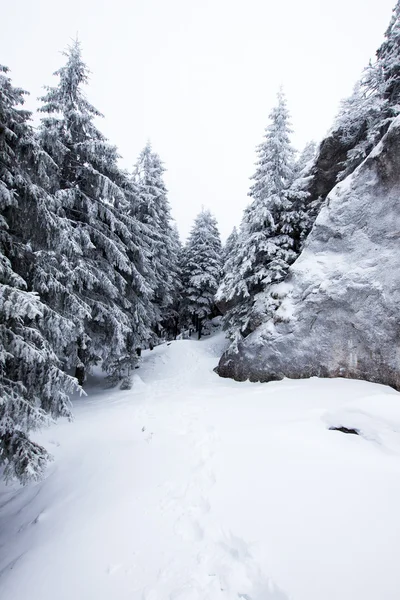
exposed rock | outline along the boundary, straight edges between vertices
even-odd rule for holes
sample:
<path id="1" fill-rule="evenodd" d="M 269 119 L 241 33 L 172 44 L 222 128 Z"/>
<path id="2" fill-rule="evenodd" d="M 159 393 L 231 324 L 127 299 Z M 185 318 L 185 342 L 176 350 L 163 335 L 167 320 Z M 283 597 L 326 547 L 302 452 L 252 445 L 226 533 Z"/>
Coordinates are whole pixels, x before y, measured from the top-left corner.
<path id="1" fill-rule="evenodd" d="M 343 140 L 343 136 L 341 130 L 336 130 L 326 137 L 321 143 L 319 147 L 318 154 L 311 172 L 310 185 L 307 191 L 311 194 L 307 203 L 314 203 L 318 198 L 325 199 L 326 197 L 336 184 L 338 175 L 343 168 L 343 165 L 346 160 L 348 151 L 353 147 L 358 140 L 354 140 L 346 144 Z"/>
<path id="2" fill-rule="evenodd" d="M 360 432 L 357 429 L 340 426 L 341 427 L 329 427 L 329 430 L 334 431 L 338 431 L 347 434 L 359 435 Z"/>
<path id="3" fill-rule="evenodd" d="M 332 377 L 342 376 L 384 383 L 400 389 L 400 121 L 398 117 L 379 144 L 356 170 L 332 190 L 314 225 L 300 256 L 290 269 L 288 277 L 276 292 L 284 298 L 274 320 L 264 324 L 244 340 L 229 349 L 220 360 L 218 374 L 239 380 L 268 381 L 285 377 L 302 378 L 313 376 Z"/>

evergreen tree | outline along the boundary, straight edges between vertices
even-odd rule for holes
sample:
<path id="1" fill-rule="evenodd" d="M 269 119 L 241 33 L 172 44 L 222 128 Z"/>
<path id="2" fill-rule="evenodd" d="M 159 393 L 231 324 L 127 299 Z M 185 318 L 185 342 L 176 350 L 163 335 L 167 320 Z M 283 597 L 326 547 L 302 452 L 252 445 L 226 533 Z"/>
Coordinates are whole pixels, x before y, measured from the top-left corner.
<path id="1" fill-rule="evenodd" d="M 317 152 L 317 147 L 316 143 L 312 140 L 306 144 L 295 163 L 294 170 L 296 177 L 302 177 L 308 175 L 315 160 Z"/>
<path id="2" fill-rule="evenodd" d="M 196 218 L 192 228 L 184 251 L 183 262 L 183 311 L 192 321 L 200 338 L 202 334 L 204 321 L 215 315 L 216 311 L 214 298 L 220 282 L 222 270 L 221 243 L 216 220 L 208 210 L 202 210 Z"/>
<path id="3" fill-rule="evenodd" d="M 294 261 L 297 255 L 295 240 L 300 238 L 299 223 L 301 219 L 298 211 L 307 194 L 294 184 L 295 172 L 294 151 L 290 143 L 290 132 L 289 115 L 283 93 L 279 92 L 277 105 L 270 114 L 270 123 L 266 130 L 264 140 L 257 150 L 258 156 L 257 165 L 249 195 L 253 200 L 244 213 L 235 254 L 216 297 L 218 302 L 223 302 L 229 308 L 224 317 L 224 326 L 233 338 L 238 331 L 242 335 L 247 335 L 261 323 L 272 309 L 273 303 L 270 296 L 265 293 L 271 284 L 280 282 L 285 277 L 290 264 Z"/>
<path id="4" fill-rule="evenodd" d="M 235 226 L 226 241 L 222 251 L 222 257 L 223 269 L 224 275 L 227 271 L 227 264 L 230 259 L 234 254 L 236 250 L 236 245 L 238 241 L 238 232 L 236 226 Z"/>
<path id="5" fill-rule="evenodd" d="M 337 132 L 342 143 L 350 147 L 343 167 L 338 176 L 338 180 L 342 180 L 356 168 L 364 159 L 377 142 L 381 134 L 381 129 L 387 121 L 385 116 L 387 102 L 380 93 L 381 86 L 376 84 L 376 79 L 380 71 L 379 67 L 370 65 L 364 72 L 363 78 L 355 86 L 352 95 L 341 102 L 340 108 L 332 130 Z"/>
<path id="6" fill-rule="evenodd" d="M 225 301 L 227 295 L 227 291 L 224 284 L 228 281 L 227 277 L 232 271 L 237 251 L 237 245 L 239 240 L 239 236 L 236 225 L 228 237 L 222 250 L 222 277 L 221 282 L 216 294 L 215 300 L 219 308 L 223 314 L 226 312 L 227 308 Z"/>
<path id="7" fill-rule="evenodd" d="M 181 328 L 181 311 L 183 287 L 182 280 L 182 259 L 183 249 L 177 226 L 174 224 L 172 228 L 172 235 L 171 239 L 172 245 L 172 251 L 174 259 L 172 263 L 172 269 L 174 280 L 174 284 L 173 301 L 168 313 L 165 326 L 167 331 L 169 332 L 173 339 L 175 340 Z"/>
<path id="8" fill-rule="evenodd" d="M 17 477 L 22 483 L 41 477 L 49 456 L 45 449 L 29 439 L 29 432 L 42 426 L 52 419 L 61 416 L 71 417 L 68 394 L 77 388 L 76 382 L 62 371 L 54 349 L 61 343 L 63 337 L 69 338 L 72 334 L 72 324 L 43 304 L 37 294 L 29 290 L 28 282 L 31 275 L 31 265 L 36 260 L 27 233 L 27 223 L 40 224 L 45 236 L 48 222 L 54 216 L 50 213 L 47 204 L 51 204 L 51 198 L 32 178 L 31 173 L 41 169 L 41 154 L 29 123 L 30 114 L 21 108 L 26 92 L 13 86 L 7 74 L 8 68 L 0 66 L 0 308 L 0 464 L 5 465 L 5 478 Z"/>
<path id="9" fill-rule="evenodd" d="M 374 81 L 375 85 L 379 87 L 379 92 L 383 99 L 387 101 L 387 116 L 392 117 L 399 113 L 400 107 L 400 2 L 399 0 L 393 10 L 393 14 L 388 28 L 385 33 L 385 39 L 383 43 L 377 51 L 377 57 Z"/>
<path id="10" fill-rule="evenodd" d="M 133 179 L 136 191 L 136 197 L 132 209 L 133 214 L 147 227 L 151 260 L 151 267 L 153 294 L 154 316 L 153 326 L 155 333 L 160 337 L 165 330 L 168 334 L 176 333 L 177 322 L 176 305 L 179 286 L 179 271 L 178 262 L 179 258 L 177 232 L 173 227 L 167 193 L 163 177 L 165 170 L 158 154 L 153 152 L 149 142 L 140 154 L 135 169 Z"/>
<path id="11" fill-rule="evenodd" d="M 350 148 L 342 170 L 339 174 L 338 179 L 342 179 L 354 170 L 358 166 L 386 132 L 391 122 L 400 112 L 400 2 L 396 3 L 391 21 L 385 35 L 385 40 L 376 53 L 376 60 L 365 69 L 351 96 L 342 102 L 333 129 L 344 144 L 348 144 Z"/>
<path id="12" fill-rule="evenodd" d="M 38 288 L 50 306 L 55 304 L 69 316 L 73 306 L 80 306 L 75 318 L 77 325 L 77 341 L 73 352 L 68 355 L 68 362 L 75 364 L 78 381 L 83 384 L 86 368 L 102 359 L 104 369 L 112 371 L 131 358 L 133 350 L 149 338 L 152 290 L 147 281 L 150 267 L 142 246 L 141 231 L 136 219 L 128 213 L 128 196 L 131 191 L 126 176 L 118 169 L 116 148 L 110 144 L 95 126 L 94 119 L 102 115 L 87 100 L 81 88 L 88 82 L 88 70 L 82 59 L 80 46 L 78 40 L 65 52 L 66 64 L 54 74 L 60 79 L 57 87 L 48 87 L 40 111 L 46 115 L 42 120 L 40 132 L 41 143 L 53 160 L 54 171 L 49 183 L 51 191 L 60 204 L 64 215 L 72 223 L 74 247 L 63 255 L 64 277 L 56 294 L 46 293 L 46 282 L 37 282 Z"/>
<path id="13" fill-rule="evenodd" d="M 312 175 L 315 164 L 317 153 L 317 146 L 314 141 L 310 141 L 304 147 L 294 165 L 294 178 L 292 183 L 287 192 L 287 197 L 291 203 L 291 208 L 286 216 L 287 221 L 291 224 L 291 236 L 293 239 L 293 249 L 297 255 L 302 251 L 303 244 L 309 233 L 320 209 L 320 201 L 314 202 L 309 202 L 309 187 L 312 180 Z"/>

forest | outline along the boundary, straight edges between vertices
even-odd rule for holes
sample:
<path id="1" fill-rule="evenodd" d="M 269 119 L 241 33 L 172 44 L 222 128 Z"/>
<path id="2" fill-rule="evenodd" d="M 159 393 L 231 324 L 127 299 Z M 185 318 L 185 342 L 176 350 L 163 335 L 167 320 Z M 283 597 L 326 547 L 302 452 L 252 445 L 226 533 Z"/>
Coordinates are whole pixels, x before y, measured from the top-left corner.
<path id="1" fill-rule="evenodd" d="M 90 16 L 83 41 L 77 34 L 61 53 L 60 65 L 30 112 L 29 92 L 15 84 L 14 65 L 0 66 L 0 596 L 2 600 L 398 600 L 400 522 L 400 0 L 398 0 L 377 52 L 361 72 L 350 95 L 342 100 L 326 136 L 297 148 L 294 127 L 297 102 L 307 103 L 310 75 L 321 88 L 327 53 L 314 43 L 316 29 L 326 26 L 324 17 L 344 19 L 339 6 L 285 4 L 285 22 L 274 3 L 252 0 L 247 4 L 221 0 L 198 6 L 181 0 L 82 5 L 75 20 Z M 238 154 L 249 185 L 237 220 L 229 177 L 238 165 L 227 151 L 233 139 L 243 146 L 243 131 L 232 117 L 246 98 L 240 118 L 250 128 L 256 86 L 253 77 L 266 78 L 274 99 L 267 105 L 248 174 L 243 154 Z M 34 39 L 33 57 L 40 56 L 40 35 L 49 50 L 57 19 L 71 17 L 74 1 L 50 15 L 27 2 L 20 24 L 31 20 L 24 48 Z M 273 69 L 260 74 L 256 67 L 247 81 L 242 68 L 252 69 L 246 58 L 270 47 L 263 58 L 302 75 L 296 99 L 291 86 L 270 85 Z M 118 108 L 133 157 L 124 156 L 102 131 L 118 132 L 91 99 L 103 100 L 106 109 L 108 88 Z M 92 59 L 100 66 L 99 35 L 109 58 L 100 76 L 124 74 L 135 94 L 144 96 L 137 105 L 109 77 L 98 96 L 90 70 Z M 168 122 L 167 144 L 140 136 L 132 143 L 141 114 L 131 118 L 137 107 L 147 105 L 154 131 Z M 352 53 L 372 17 L 373 2 L 357 14 L 357 27 L 351 32 Z M 192 225 L 187 237 L 172 182 L 180 181 Z M 277 30 L 280 52 L 264 43 L 266 19 Z M 287 39 L 295 24 L 310 63 L 303 65 L 294 39 Z M 327 45 L 346 43 L 344 31 L 326 31 Z M 17 64 L 20 32 L 13 23 Z M 128 26 L 129 45 L 117 45 Z M 223 115 L 233 132 L 230 138 L 221 123 Z M 121 23 L 126 10 L 138 20 Z M 141 49 L 123 57 L 123 48 Z M 338 65 L 338 78 L 344 78 L 344 65 Z M 225 105 L 237 93 L 231 112 Z"/>
<path id="2" fill-rule="evenodd" d="M 70 395 L 84 391 L 87 373 L 100 364 L 111 384 L 127 388 L 142 350 L 195 330 L 199 337 L 208 333 L 210 319 L 222 314 L 223 327 L 232 343 L 231 352 L 262 324 L 279 317 L 282 298 L 279 287 L 302 250 L 331 189 L 355 170 L 385 134 L 398 113 L 400 86 L 399 4 L 374 62 L 365 67 L 351 97 L 343 101 L 328 138 L 317 145 L 311 141 L 299 155 L 292 146 L 290 117 L 284 92 L 280 90 L 257 152 L 256 167 L 249 190 L 250 201 L 241 222 L 222 246 L 215 218 L 207 208 L 197 216 L 186 244 L 182 245 L 171 214 L 162 161 L 149 142 L 139 156 L 132 173 L 119 168 L 118 151 L 94 124 L 101 113 L 87 99 L 88 70 L 77 39 L 64 51 L 64 63 L 55 74 L 55 87 L 47 87 L 41 100 L 39 127 L 31 125 L 31 114 L 23 108 L 26 91 L 13 86 L 7 67 L 1 67 L 0 109 L 1 287 L 1 355 L 0 456 L 6 478 L 17 478 L 22 482 L 42 477 L 47 461 L 47 451 L 31 440 L 28 433 L 61 416 L 71 418 Z"/>

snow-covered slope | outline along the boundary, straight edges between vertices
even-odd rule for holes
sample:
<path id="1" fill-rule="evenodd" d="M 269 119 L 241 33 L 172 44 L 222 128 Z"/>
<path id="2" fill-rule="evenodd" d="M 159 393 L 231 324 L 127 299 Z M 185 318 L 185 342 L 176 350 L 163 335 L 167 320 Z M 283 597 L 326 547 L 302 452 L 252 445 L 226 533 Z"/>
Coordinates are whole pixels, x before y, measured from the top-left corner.
<path id="1" fill-rule="evenodd" d="M 186 340 L 164 345 L 146 353 L 132 391 L 103 391 L 100 379 L 92 379 L 89 398 L 75 401 L 75 423 L 59 423 L 39 436 L 56 457 L 44 482 L 26 487 L 0 488 L 0 599 L 5 600 L 311 600 L 398 600 L 400 587 L 399 554 L 400 524 L 400 395 L 380 385 L 344 380 L 279 381 L 267 384 L 240 383 L 219 378 L 212 371 L 226 343 L 219 335 L 201 342 Z M 359 436 L 328 430 L 333 425 L 359 429 Z"/>
<path id="2" fill-rule="evenodd" d="M 382 140 L 365 161 L 347 178 L 333 189 L 320 213 L 308 238 L 303 251 L 291 268 L 287 280 L 274 291 L 284 299 L 275 319 L 261 326 L 237 346 L 233 346 L 220 360 L 219 374 L 241 380 L 268 381 L 284 377 L 299 378 L 313 376 L 333 377 L 342 376 L 389 384 L 400 390 L 399 329 L 400 282 L 400 169 L 400 117 L 397 117 Z"/>

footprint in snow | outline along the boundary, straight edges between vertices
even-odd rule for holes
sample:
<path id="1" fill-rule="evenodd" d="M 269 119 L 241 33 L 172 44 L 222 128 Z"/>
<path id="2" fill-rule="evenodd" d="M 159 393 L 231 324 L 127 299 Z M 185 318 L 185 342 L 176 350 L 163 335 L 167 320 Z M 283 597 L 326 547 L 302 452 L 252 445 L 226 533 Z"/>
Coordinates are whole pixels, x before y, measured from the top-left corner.
<path id="1" fill-rule="evenodd" d="M 174 526 L 174 530 L 176 534 L 180 536 L 184 541 L 188 541 L 193 542 L 202 540 L 204 536 L 204 531 L 198 521 L 191 518 L 189 516 L 183 515 L 176 522 Z"/>
<path id="2" fill-rule="evenodd" d="M 191 504 L 189 509 L 192 514 L 204 515 L 210 512 L 211 507 L 209 502 L 208 501 L 205 497 L 201 496 L 192 504 Z"/>
<path id="3" fill-rule="evenodd" d="M 216 482 L 216 478 L 214 472 L 210 470 L 204 469 L 199 469 L 199 473 L 196 477 L 196 479 L 199 483 L 202 489 L 208 489 L 212 487 Z"/>
<path id="4" fill-rule="evenodd" d="M 244 600 L 289 600 L 287 595 L 280 589 L 265 575 L 257 562 L 251 554 L 249 544 L 241 538 L 230 533 L 229 535 L 224 535 L 219 544 L 221 552 L 215 556 L 215 562 L 213 565 L 213 571 L 218 579 L 221 589 Z"/>

